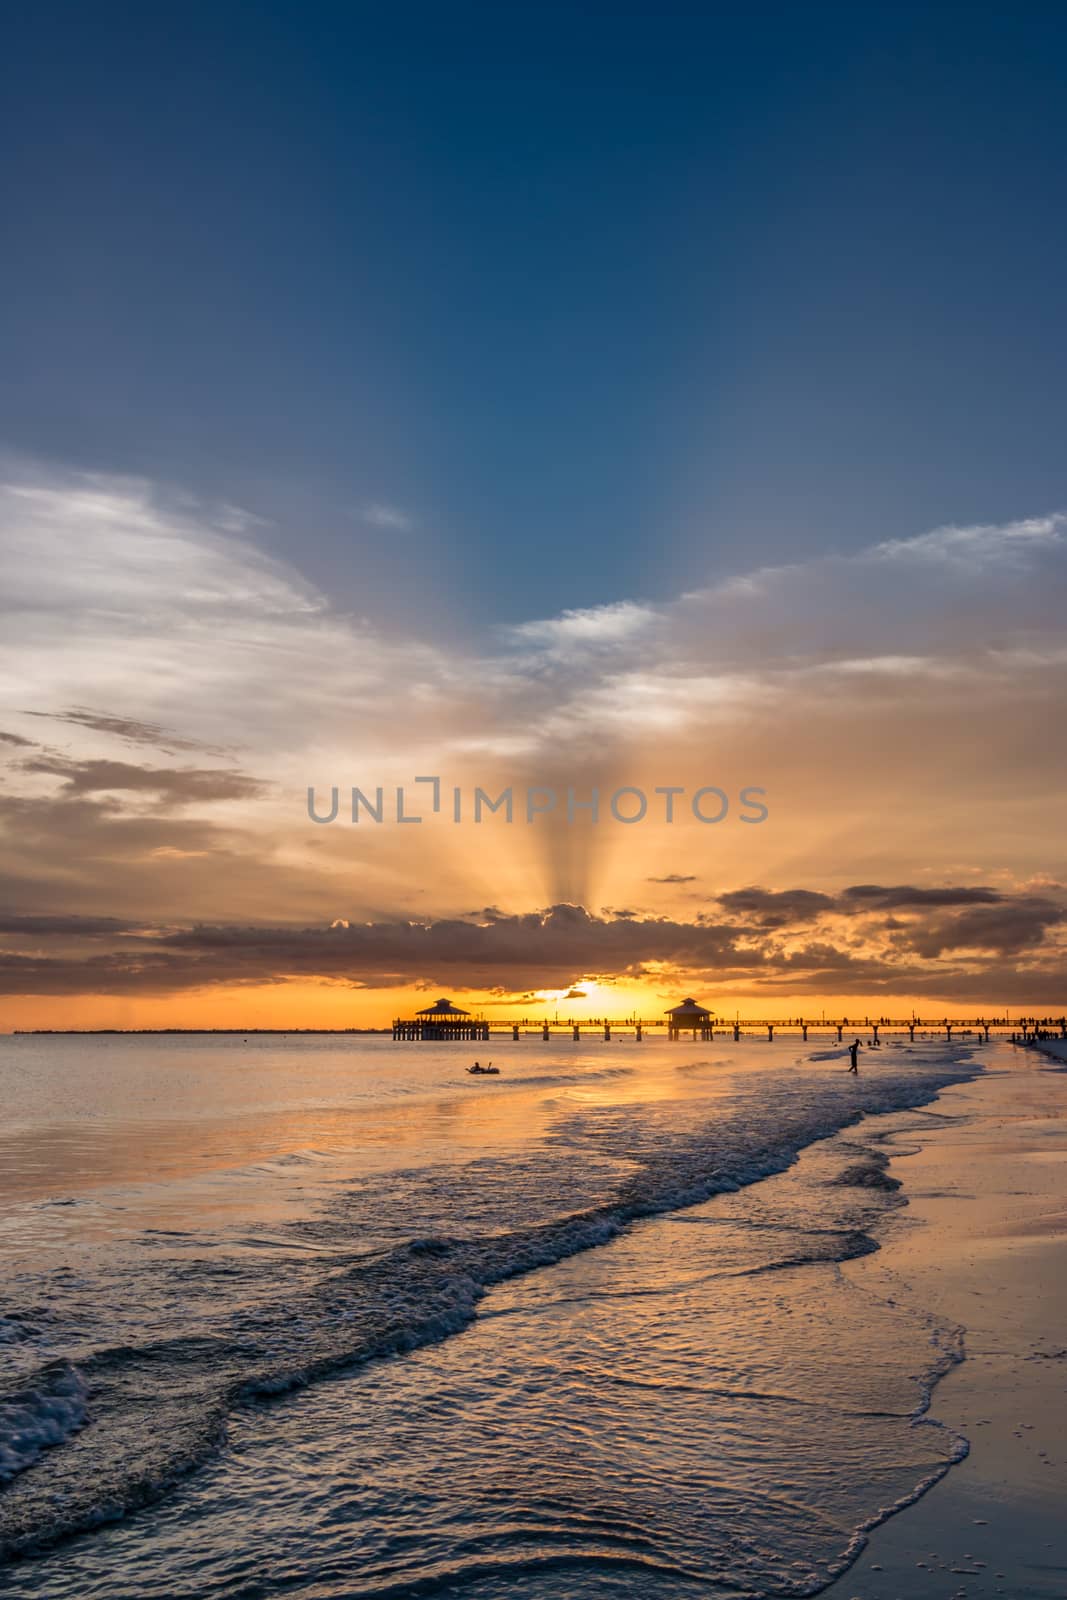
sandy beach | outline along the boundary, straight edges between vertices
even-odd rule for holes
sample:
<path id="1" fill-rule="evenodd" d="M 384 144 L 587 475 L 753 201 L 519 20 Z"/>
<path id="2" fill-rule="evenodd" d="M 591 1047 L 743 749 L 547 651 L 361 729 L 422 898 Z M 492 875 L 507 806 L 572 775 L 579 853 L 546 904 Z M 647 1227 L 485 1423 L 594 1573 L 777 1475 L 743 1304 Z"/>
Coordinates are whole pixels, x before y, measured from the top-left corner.
<path id="1" fill-rule="evenodd" d="M 1051 1054 L 1005 1047 L 989 1052 L 986 1076 L 943 1092 L 919 1140 L 890 1136 L 891 1173 L 903 1181 L 909 1205 L 882 1234 L 880 1252 L 842 1267 L 852 1281 L 875 1295 L 916 1301 L 964 1327 L 965 1361 L 939 1382 L 931 1414 L 969 1440 L 971 1453 L 918 1503 L 876 1529 L 858 1563 L 826 1593 L 836 1600 L 945 1600 L 949 1597 L 1057 1600 L 1067 1592 L 1067 1543 L 1062 1514 L 1067 1498 L 1067 1152 L 1067 1075 Z"/>

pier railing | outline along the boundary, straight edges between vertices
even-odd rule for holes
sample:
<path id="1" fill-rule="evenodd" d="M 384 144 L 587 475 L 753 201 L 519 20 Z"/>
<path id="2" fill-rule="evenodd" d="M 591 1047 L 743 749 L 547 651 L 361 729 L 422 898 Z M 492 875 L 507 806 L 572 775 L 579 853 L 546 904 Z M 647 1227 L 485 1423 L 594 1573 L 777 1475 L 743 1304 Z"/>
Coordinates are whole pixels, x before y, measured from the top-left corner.
<path id="1" fill-rule="evenodd" d="M 764 1019 L 712 1018 L 693 1027 L 659 1019 L 626 1018 L 568 1019 L 487 1019 L 482 1016 L 459 1019 L 393 1019 L 393 1040 L 459 1040 L 488 1042 L 492 1038 L 539 1038 L 543 1042 L 569 1035 L 574 1041 L 596 1037 L 609 1041 L 615 1036 L 632 1037 L 640 1042 L 645 1036 L 706 1040 L 762 1037 L 771 1043 L 778 1037 L 798 1036 L 805 1042 L 821 1038 L 843 1043 L 846 1034 L 874 1043 L 893 1037 L 907 1037 L 911 1043 L 921 1038 L 970 1039 L 1055 1037 L 1067 1039 L 1067 1014 L 1050 1017 L 906 1018 L 868 1017 Z"/>

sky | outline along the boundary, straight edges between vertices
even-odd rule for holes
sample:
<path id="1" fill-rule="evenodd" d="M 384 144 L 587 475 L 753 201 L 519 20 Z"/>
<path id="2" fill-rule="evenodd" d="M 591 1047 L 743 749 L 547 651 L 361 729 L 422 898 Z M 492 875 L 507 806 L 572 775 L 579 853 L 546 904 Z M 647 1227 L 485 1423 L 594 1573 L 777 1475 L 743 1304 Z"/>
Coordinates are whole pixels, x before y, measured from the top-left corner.
<path id="1" fill-rule="evenodd" d="M 994 1004 L 1063 1009 L 1067 866 L 1060 838 L 1067 500 L 1064 295 L 1067 22 L 1058 6 L 435 6 L 41 5 L 9 19 L 0 105 L 5 246 L 0 271 L 0 1025 L 372 1025 L 441 991 L 486 1007 L 652 1014 L 691 991 L 724 1010 L 794 1014 L 813 1004 L 979 1010 Z M 383 792 L 384 822 L 345 820 L 351 785 Z M 472 818 L 475 788 L 514 791 L 515 817 Z M 640 822 L 617 821 L 609 799 L 623 785 L 649 800 Z M 307 788 L 341 795 L 336 823 L 309 820 Z M 728 813 L 716 823 L 692 815 L 696 790 L 721 789 Z M 547 788 L 556 808 L 526 821 L 527 794 Z M 766 818 L 745 821 L 743 789 L 761 790 Z M 657 788 L 684 789 L 671 824 Z M 422 823 L 396 822 L 396 786 Z M 598 790 L 600 816 L 565 811 Z"/>

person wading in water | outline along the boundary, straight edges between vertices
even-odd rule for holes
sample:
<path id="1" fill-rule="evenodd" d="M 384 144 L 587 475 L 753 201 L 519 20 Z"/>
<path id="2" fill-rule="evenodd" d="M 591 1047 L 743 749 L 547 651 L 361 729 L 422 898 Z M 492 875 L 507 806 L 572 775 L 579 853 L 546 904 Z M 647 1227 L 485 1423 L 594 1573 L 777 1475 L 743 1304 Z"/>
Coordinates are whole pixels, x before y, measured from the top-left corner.
<path id="1" fill-rule="evenodd" d="M 860 1042 L 858 1038 L 848 1047 L 850 1056 L 850 1063 L 849 1072 L 858 1075 L 858 1053 L 860 1046 Z"/>

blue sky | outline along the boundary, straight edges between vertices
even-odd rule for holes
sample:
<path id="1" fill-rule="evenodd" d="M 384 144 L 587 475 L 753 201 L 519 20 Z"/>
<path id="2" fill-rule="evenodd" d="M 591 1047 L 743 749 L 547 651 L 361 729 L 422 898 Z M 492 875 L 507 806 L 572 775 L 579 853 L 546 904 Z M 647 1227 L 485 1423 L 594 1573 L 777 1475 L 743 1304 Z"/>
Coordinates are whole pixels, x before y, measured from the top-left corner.
<path id="1" fill-rule="evenodd" d="M 37 1023 L 50 995 L 87 1023 L 186 1021 L 185 996 L 205 990 L 201 1020 L 392 1014 L 402 993 L 530 992 L 625 978 L 654 1006 L 687 993 L 740 1000 L 895 996 L 1063 1005 L 1067 970 L 1067 863 L 1061 817 L 1067 753 L 1053 736 L 1067 709 L 1067 458 L 1063 449 L 1067 15 L 1061 6 L 615 6 L 107 5 L 21 7 L 9 18 L 0 99 L 4 240 L 0 272 L 0 899 L 0 989 L 9 1019 Z M 418 773 L 495 794 L 508 787 L 766 790 L 767 823 L 604 825 L 332 827 L 308 822 L 307 788 L 410 786 Z"/>
<path id="2" fill-rule="evenodd" d="M 946 523 L 994 522 L 1048 511 L 1066 503 L 1063 287 L 1066 21 L 1061 7 L 717 6 L 42 6 L 8 17 L 4 121 L 6 233 L 0 445 L 32 460 L 144 477 L 263 517 L 260 541 L 345 607 L 389 608 L 420 587 L 434 594 L 430 630 L 458 632 L 633 597 L 656 599 L 765 563 L 851 550 Z"/>

